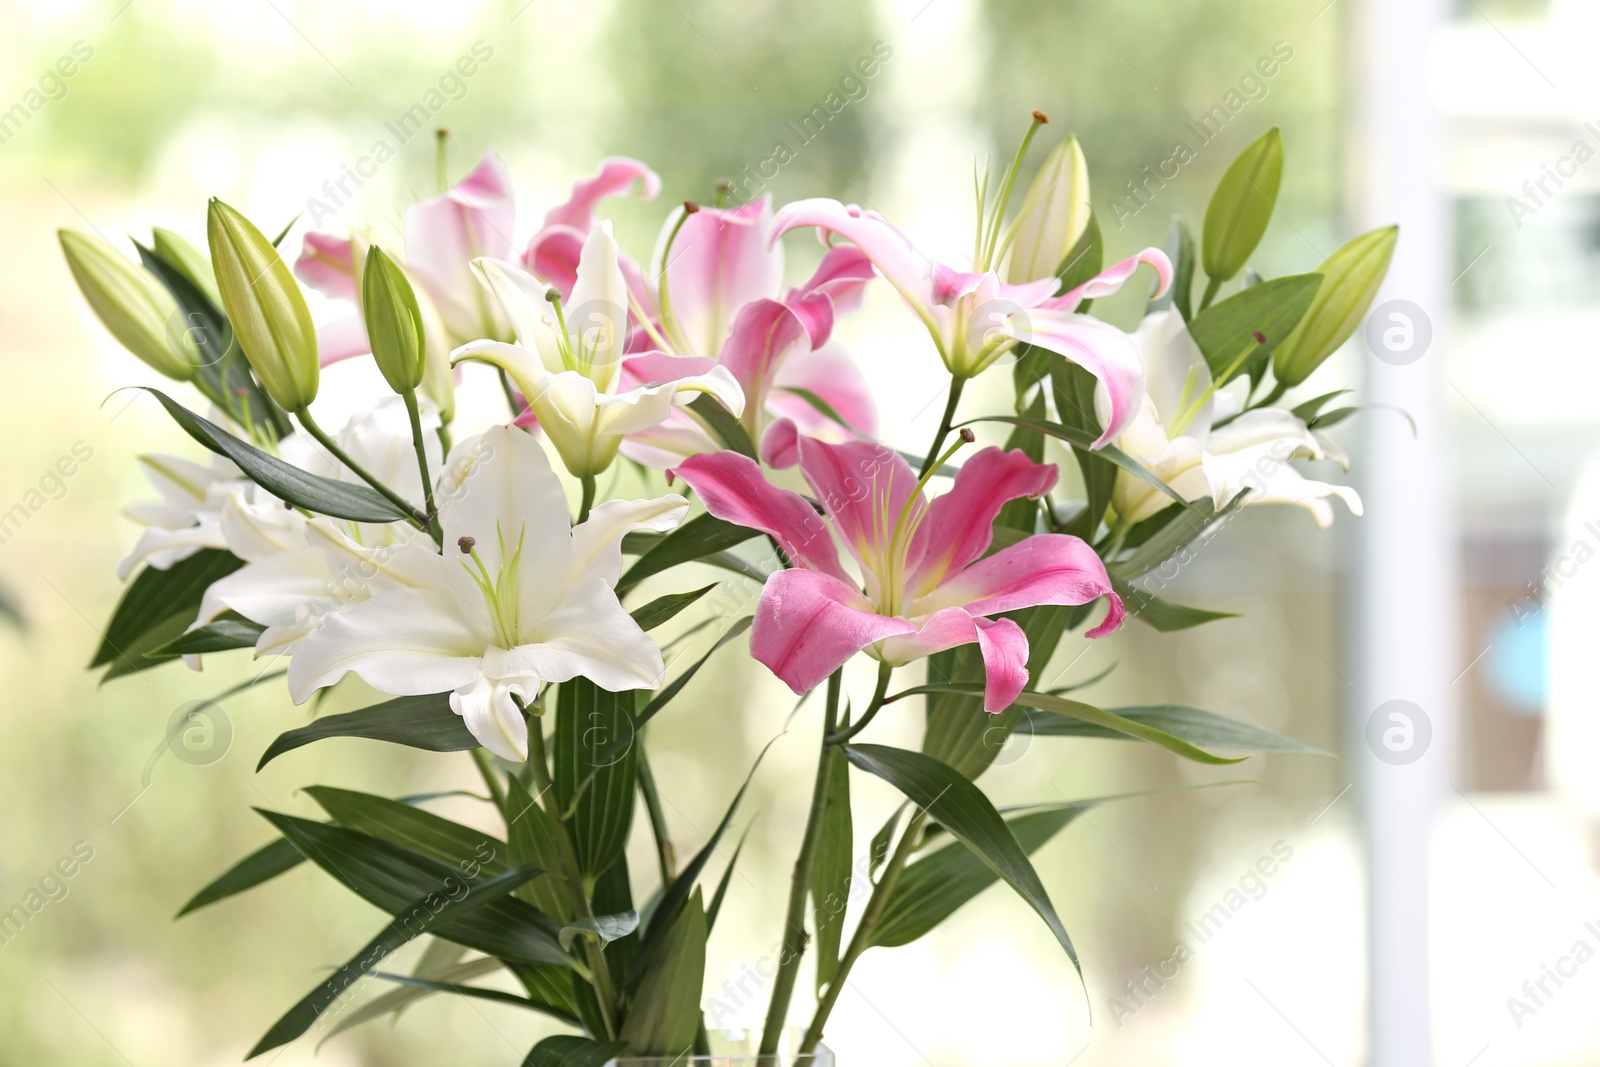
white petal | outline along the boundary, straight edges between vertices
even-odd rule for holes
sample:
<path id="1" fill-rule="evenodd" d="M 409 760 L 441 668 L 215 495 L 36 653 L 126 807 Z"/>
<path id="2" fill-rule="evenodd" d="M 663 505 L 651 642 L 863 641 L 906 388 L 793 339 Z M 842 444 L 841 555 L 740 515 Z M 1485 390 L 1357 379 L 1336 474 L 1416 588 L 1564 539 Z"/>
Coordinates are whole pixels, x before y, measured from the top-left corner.
<path id="1" fill-rule="evenodd" d="M 305 548 L 279 553 L 243 567 L 213 583 L 205 593 L 195 625 L 205 625 L 229 609 L 262 625 L 285 625 L 295 623 L 300 606 L 310 600 L 328 598 L 333 587 L 323 555 L 315 549 Z"/>
<path id="2" fill-rule="evenodd" d="M 615 381 L 628 331 L 628 291 L 620 263 L 620 252 L 609 221 L 602 221 L 587 237 L 581 252 L 574 286 L 564 310 L 568 336 L 597 369 L 593 377 L 603 389 Z"/>
<path id="3" fill-rule="evenodd" d="M 524 567 L 547 566 L 552 556 L 564 563 L 571 537 L 565 492 L 543 449 L 528 433 L 512 428 L 495 426 L 481 435 L 461 442 L 453 449 L 445 477 L 441 481 L 438 502 L 448 574 L 460 570 L 454 560 L 460 557 L 459 542 L 462 537 L 473 537 L 477 554 L 492 575 L 498 572 L 502 562 L 500 543 L 503 536 L 507 553 L 514 552 L 521 539 Z"/>
<path id="4" fill-rule="evenodd" d="M 569 573 L 572 582 L 587 577 L 597 577 L 609 587 L 614 587 L 621 574 L 621 542 L 624 534 L 637 529 L 664 531 L 678 526 L 687 513 L 688 503 L 682 496 L 668 495 L 650 500 L 636 501 L 612 500 L 594 508 L 587 520 L 572 529 L 572 555 Z"/>
<path id="5" fill-rule="evenodd" d="M 511 698 L 513 688 L 480 675 L 453 691 L 450 698 L 451 709 L 462 717 L 467 728 L 483 746 L 504 759 L 518 762 L 527 761 L 527 723 Z"/>
<path id="6" fill-rule="evenodd" d="M 484 657 L 485 672 L 495 676 L 529 675 L 557 683 L 581 675 L 610 691 L 660 687 L 664 667 L 659 647 L 624 610 L 609 587 L 597 577 L 591 577 L 572 586 L 561 608 L 545 617 L 539 625 L 538 640 L 511 650 L 491 649 Z"/>
<path id="7" fill-rule="evenodd" d="M 473 273 L 499 303 L 508 316 L 518 346 L 536 353 L 547 370 L 553 373 L 563 369 L 557 341 L 555 312 L 546 298 L 549 286 L 515 264 L 501 260 L 479 258 L 471 262 Z"/>

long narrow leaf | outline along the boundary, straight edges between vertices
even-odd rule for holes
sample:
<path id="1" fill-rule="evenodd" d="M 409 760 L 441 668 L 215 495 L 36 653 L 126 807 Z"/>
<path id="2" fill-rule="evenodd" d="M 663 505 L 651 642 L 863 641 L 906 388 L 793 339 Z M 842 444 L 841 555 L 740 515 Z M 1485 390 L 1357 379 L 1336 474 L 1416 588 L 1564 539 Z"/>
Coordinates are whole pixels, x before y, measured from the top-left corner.
<path id="1" fill-rule="evenodd" d="M 435 752 L 459 751 L 478 747 L 478 742 L 450 707 L 448 693 L 402 697 L 352 712 L 321 718 L 307 725 L 281 734 L 266 750 L 258 763 L 258 771 L 276 757 L 313 742 L 334 737 L 357 737 L 383 741 Z"/>
<path id="2" fill-rule="evenodd" d="M 294 868 L 304 861 L 302 854 L 287 840 L 280 838 L 245 857 L 193 896 L 174 917 L 180 917 L 205 906 L 250 889 Z"/>

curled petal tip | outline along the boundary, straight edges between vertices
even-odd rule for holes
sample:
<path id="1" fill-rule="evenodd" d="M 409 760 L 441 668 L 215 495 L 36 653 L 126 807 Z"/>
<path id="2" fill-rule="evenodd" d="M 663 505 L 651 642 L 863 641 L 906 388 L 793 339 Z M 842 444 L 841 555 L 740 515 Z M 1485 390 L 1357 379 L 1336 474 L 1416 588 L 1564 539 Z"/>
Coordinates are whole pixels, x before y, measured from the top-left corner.
<path id="1" fill-rule="evenodd" d="M 1107 592 L 1108 612 L 1104 621 L 1098 626 L 1087 632 L 1086 636 L 1090 638 L 1097 638 L 1105 636 L 1119 628 L 1125 619 L 1126 611 L 1122 599 L 1114 592 Z"/>

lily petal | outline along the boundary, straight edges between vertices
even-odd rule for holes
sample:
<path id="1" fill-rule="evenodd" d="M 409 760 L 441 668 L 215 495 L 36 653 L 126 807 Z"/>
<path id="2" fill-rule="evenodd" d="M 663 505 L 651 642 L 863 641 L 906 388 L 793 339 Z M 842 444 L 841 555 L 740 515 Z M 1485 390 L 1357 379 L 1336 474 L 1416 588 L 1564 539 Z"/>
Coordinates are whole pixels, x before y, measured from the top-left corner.
<path id="1" fill-rule="evenodd" d="M 802 293 L 821 293 L 827 295 L 833 303 L 836 314 L 843 314 L 857 309 L 862 302 L 865 286 L 875 275 L 871 261 L 861 249 L 851 245 L 839 245 L 828 250 L 811 278 L 801 286 L 791 289 L 785 299 L 791 301 Z"/>
<path id="2" fill-rule="evenodd" d="M 1150 247 L 1108 268 L 1066 293 L 1045 302 L 1042 306 L 1057 310 L 1074 311 L 1084 299 L 1094 299 L 1114 294 L 1133 276 L 1141 264 L 1149 264 L 1157 272 L 1157 289 L 1151 294 L 1153 298 L 1163 296 L 1172 282 L 1173 270 L 1170 260 L 1162 250 Z"/>
<path id="3" fill-rule="evenodd" d="M 764 586 L 750 635 L 751 656 L 768 667 L 797 694 L 814 688 L 859 651 L 884 639 L 916 631 L 918 627 L 906 621 L 873 613 L 870 603 L 855 587 L 835 577 L 815 571 L 791 568 L 774 574 Z"/>
<path id="4" fill-rule="evenodd" d="M 731 209 L 701 208 L 684 220 L 672 244 L 670 260 L 665 256 L 666 242 L 685 210 L 680 207 L 670 214 L 663 227 L 653 262 L 665 264 L 665 288 L 670 300 L 672 316 L 690 347 L 690 354 L 714 355 L 736 312 L 752 301 L 773 296 L 781 284 L 784 260 L 782 247 L 767 240 L 772 221 L 770 197 Z"/>
<path id="5" fill-rule="evenodd" d="M 751 410 L 759 410 L 764 404 L 772 379 L 787 357 L 798 351 L 811 349 L 811 334 L 805 321 L 783 302 L 764 298 L 751 301 L 739 309 L 730 334 L 721 349 L 721 362 L 739 383 Z M 825 305 L 826 297 L 817 297 Z"/>
<path id="6" fill-rule="evenodd" d="M 1027 663 L 1029 648 L 1026 636 L 1018 624 L 1009 619 L 992 620 L 974 617 L 962 607 L 950 607 L 931 615 L 915 634 L 888 639 L 881 647 L 885 661 L 897 665 L 910 662 L 947 649 L 975 642 L 979 644 L 986 672 L 984 707 L 990 713 L 1005 711 L 1026 687 L 1028 680 Z"/>
<path id="7" fill-rule="evenodd" d="M 614 588 L 621 575 L 622 537 L 632 530 L 666 531 L 678 526 L 687 513 L 688 503 L 683 497 L 669 494 L 652 500 L 611 500 L 594 508 L 586 521 L 572 528 L 570 575 L 574 579 L 593 577 L 603 581 L 608 588 Z"/>
<path id="8" fill-rule="evenodd" d="M 1019 498 L 1039 498 L 1055 486 L 1059 470 L 1053 465 L 1034 463 L 1023 451 L 987 447 L 969 458 L 955 477 L 951 490 L 933 500 L 926 520 L 919 530 L 918 549 L 908 561 L 908 582 L 914 598 L 930 591 L 952 572 L 959 571 L 985 554 L 992 541 L 994 522 L 1004 505 Z"/>
<path id="9" fill-rule="evenodd" d="M 800 494 L 771 485 L 753 460 L 731 451 L 692 456 L 672 471 L 687 482 L 710 513 L 720 519 L 772 535 L 792 562 L 830 576 L 845 584 L 850 578 L 841 565 L 826 523 Z"/>
<path id="10" fill-rule="evenodd" d="M 486 336 L 481 294 L 468 264 L 477 257 L 506 258 L 511 251 L 515 210 L 509 170 L 498 154 L 490 152 L 468 176 L 441 195 L 408 208 L 404 224 L 404 241 L 407 263 L 435 301 L 448 328 L 457 337 Z"/>
<path id="11" fill-rule="evenodd" d="M 1064 311 L 1034 308 L 1012 317 L 1000 328 L 1011 337 L 1056 353 L 1085 368 L 1097 378 L 1096 405 L 1104 430 L 1091 447 L 1100 448 L 1121 433 L 1137 416 L 1144 393 L 1144 369 L 1137 349 L 1129 336 L 1116 327 L 1097 319 Z"/>
<path id="12" fill-rule="evenodd" d="M 909 300 L 922 304 L 929 300 L 927 276 L 929 263 L 900 231 L 875 214 L 825 198 L 812 198 L 791 203 L 780 209 L 774 217 L 772 240 L 793 229 L 808 226 L 816 227 L 824 234 L 836 234 L 855 245 L 870 261 L 877 271 Z"/>
<path id="13" fill-rule="evenodd" d="M 1037 605 L 1081 605 L 1113 593 L 1111 582 L 1103 563 L 1089 545 L 1077 537 L 1058 534 L 1036 534 L 974 563 L 948 579 L 930 593 L 913 602 L 910 610 L 916 614 L 929 614 L 951 606 L 964 606 L 972 615 L 985 616 Z"/>
<path id="14" fill-rule="evenodd" d="M 919 523 L 927 506 L 918 493 L 916 474 L 896 451 L 875 442 L 859 441 L 830 444 L 806 437 L 799 442 L 801 472 L 821 502 L 840 538 L 871 577 L 881 581 L 886 577 L 880 573 L 882 549 L 905 513 L 905 523 Z"/>
<path id="15" fill-rule="evenodd" d="M 318 232 L 308 232 L 302 238 L 302 250 L 294 265 L 295 274 L 303 282 L 329 298 L 357 302 L 358 298 L 352 243 L 349 238 Z"/>
<path id="16" fill-rule="evenodd" d="M 806 435 L 832 441 L 847 440 L 855 436 L 875 437 L 878 430 L 877 412 L 871 389 L 856 362 L 838 344 L 829 344 L 810 352 L 794 351 L 779 365 L 766 401 L 768 411 L 793 420 Z M 794 390 L 803 390 L 825 401 L 844 422 L 844 426 L 820 411 L 807 399 Z"/>

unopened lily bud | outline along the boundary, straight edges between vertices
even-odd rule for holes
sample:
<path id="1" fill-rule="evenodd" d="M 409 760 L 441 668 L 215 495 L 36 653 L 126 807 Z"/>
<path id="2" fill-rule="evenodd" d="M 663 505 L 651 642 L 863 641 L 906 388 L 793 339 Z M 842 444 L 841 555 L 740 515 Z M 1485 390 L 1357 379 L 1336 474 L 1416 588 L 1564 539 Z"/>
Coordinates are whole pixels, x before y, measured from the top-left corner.
<path id="1" fill-rule="evenodd" d="M 1069 136 L 1048 157 L 1029 190 L 1021 209 L 1025 214 L 1019 222 L 1008 271 L 1008 281 L 1016 285 L 1056 274 L 1086 228 L 1090 219 L 1089 184 L 1086 161 L 1077 137 Z"/>
<path id="2" fill-rule="evenodd" d="M 158 257 L 173 267 L 215 304 L 220 305 L 220 299 L 212 266 L 206 254 L 186 238 L 168 229 L 156 227 L 152 231 L 152 248 Z"/>
<path id="3" fill-rule="evenodd" d="M 269 396 L 288 412 L 307 408 L 318 392 L 319 369 L 316 333 L 307 304 L 291 272 L 270 241 L 238 211 L 213 198 L 208 210 L 208 238 L 221 301 L 245 356 Z"/>
<path id="4" fill-rule="evenodd" d="M 169 378 L 184 381 L 194 377 L 200 367 L 201 355 L 182 330 L 171 329 L 179 314 L 176 302 L 153 275 L 118 252 L 112 245 L 97 236 L 64 230 L 57 235 L 71 272 L 90 307 L 116 340 L 150 367 Z"/>
<path id="5" fill-rule="evenodd" d="M 402 269 L 378 247 L 372 246 L 366 257 L 362 278 L 362 307 L 373 357 L 386 381 L 398 394 L 413 393 L 423 381 L 425 369 L 426 337 L 422 314 L 415 294 Z"/>

